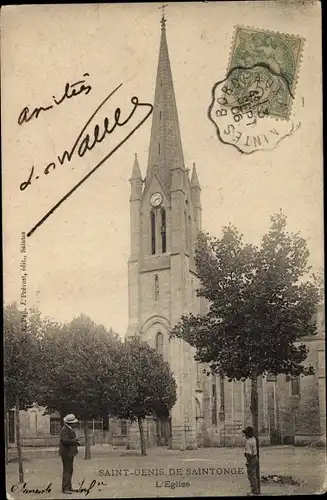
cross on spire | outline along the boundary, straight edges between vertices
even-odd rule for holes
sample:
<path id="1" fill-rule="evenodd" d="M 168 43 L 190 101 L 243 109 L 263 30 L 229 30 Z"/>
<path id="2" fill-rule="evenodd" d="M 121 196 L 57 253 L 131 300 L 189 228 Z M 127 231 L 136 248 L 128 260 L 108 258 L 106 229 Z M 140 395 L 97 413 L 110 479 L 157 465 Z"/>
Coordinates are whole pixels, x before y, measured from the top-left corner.
<path id="1" fill-rule="evenodd" d="M 167 4 L 162 4 L 159 8 L 162 12 L 161 25 L 163 30 L 164 29 L 165 29 L 166 22 L 165 13 L 165 8 L 169 5 Z"/>

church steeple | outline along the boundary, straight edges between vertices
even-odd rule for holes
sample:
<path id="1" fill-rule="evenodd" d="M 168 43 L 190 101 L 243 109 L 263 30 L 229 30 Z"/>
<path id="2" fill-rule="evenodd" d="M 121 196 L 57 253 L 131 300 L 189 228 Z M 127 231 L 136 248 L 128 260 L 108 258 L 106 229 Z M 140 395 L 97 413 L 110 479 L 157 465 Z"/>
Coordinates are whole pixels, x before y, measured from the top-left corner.
<path id="1" fill-rule="evenodd" d="M 141 200 L 142 194 L 142 188 L 143 182 L 141 173 L 137 156 L 136 152 L 133 166 L 132 175 L 130 179 L 131 187 L 131 192 L 130 201 Z"/>
<path id="2" fill-rule="evenodd" d="M 148 183 L 152 176 L 156 173 L 167 192 L 170 190 L 171 180 L 171 170 L 177 167 L 184 170 L 184 161 L 180 133 L 179 123 L 174 91 L 173 82 L 166 38 L 166 20 L 163 14 L 161 21 L 161 36 L 154 102 L 154 109 L 152 117 L 152 124 L 146 183 Z"/>
<path id="3" fill-rule="evenodd" d="M 195 162 L 193 162 L 193 166 L 191 182 L 191 188 L 195 190 L 201 190 L 199 181 L 196 169 Z"/>
<path id="4" fill-rule="evenodd" d="M 135 158 L 131 179 L 130 218 L 131 251 L 128 263 L 129 319 L 127 338 L 138 335 L 152 346 L 155 346 L 169 364 L 178 388 L 178 398 L 171 412 L 171 448 L 176 449 L 192 449 L 197 447 L 196 434 L 197 425 L 196 416 L 196 377 L 190 376 L 197 372 L 191 347 L 181 339 L 170 338 L 170 331 L 180 320 L 182 316 L 190 313 L 199 314 L 202 306 L 194 291 L 200 286 L 194 263 L 195 238 L 201 226 L 200 188 L 195 168 L 191 182 L 184 163 L 179 123 L 166 38 L 166 19 L 162 15 L 161 24 L 161 37 L 156 81 L 149 153 L 145 186 L 143 183 L 137 158 Z M 186 419 L 190 428 L 189 433 L 179 433 Z"/>
<path id="5" fill-rule="evenodd" d="M 135 155 L 134 162 L 133 166 L 132 175 L 130 180 L 138 179 L 142 180 L 142 176 L 141 173 L 137 156 L 136 152 Z"/>

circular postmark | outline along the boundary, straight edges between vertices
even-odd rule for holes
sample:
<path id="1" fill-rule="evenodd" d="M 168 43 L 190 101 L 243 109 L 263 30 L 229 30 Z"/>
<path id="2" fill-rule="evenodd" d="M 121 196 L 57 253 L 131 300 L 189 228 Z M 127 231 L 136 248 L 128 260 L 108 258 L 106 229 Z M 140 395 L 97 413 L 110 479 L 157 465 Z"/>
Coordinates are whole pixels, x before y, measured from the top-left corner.
<path id="1" fill-rule="evenodd" d="M 242 153 L 250 154 L 257 151 L 272 150 L 286 137 L 294 133 L 301 125 L 289 119 L 289 113 L 294 97 L 287 77 L 277 72 L 266 63 L 258 63 L 248 67 L 238 66 L 231 69 L 224 80 L 217 82 L 212 89 L 212 99 L 208 112 L 209 119 L 214 123 L 218 137 L 222 143 L 234 146 Z"/>

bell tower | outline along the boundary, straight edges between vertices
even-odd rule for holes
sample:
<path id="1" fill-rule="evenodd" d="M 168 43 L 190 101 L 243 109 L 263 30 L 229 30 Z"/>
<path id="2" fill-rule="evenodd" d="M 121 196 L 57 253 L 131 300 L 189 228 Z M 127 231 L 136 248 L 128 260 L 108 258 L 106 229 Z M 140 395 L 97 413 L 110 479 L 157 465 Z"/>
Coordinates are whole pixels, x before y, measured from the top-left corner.
<path id="1" fill-rule="evenodd" d="M 196 447 L 196 397 L 197 369 L 193 349 L 181 339 L 169 339 L 169 331 L 180 319 L 183 314 L 200 312 L 200 301 L 195 292 L 199 285 L 194 262 L 194 250 L 197 233 L 201 228 L 201 189 L 194 164 L 191 180 L 189 169 L 185 167 L 177 109 L 167 43 L 166 28 L 166 19 L 162 15 L 161 24 L 161 37 L 154 98 L 154 106 L 146 176 L 143 181 L 139 163 L 136 154 L 130 181 L 131 185 L 130 208 L 130 234 L 131 248 L 128 266 L 129 294 L 129 323 L 127 336 L 139 335 L 154 348 L 160 351 L 164 358 L 170 365 L 177 384 L 177 401 L 171 412 L 171 444 L 173 448 L 183 449 Z"/>

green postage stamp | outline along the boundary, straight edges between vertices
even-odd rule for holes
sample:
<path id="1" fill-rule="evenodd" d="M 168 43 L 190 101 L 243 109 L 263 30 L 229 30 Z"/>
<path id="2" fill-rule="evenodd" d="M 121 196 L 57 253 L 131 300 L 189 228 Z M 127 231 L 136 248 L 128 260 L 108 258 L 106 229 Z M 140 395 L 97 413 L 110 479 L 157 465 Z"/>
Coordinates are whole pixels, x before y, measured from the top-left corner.
<path id="1" fill-rule="evenodd" d="M 229 80 L 239 83 L 233 86 L 234 96 L 238 104 L 243 104 L 252 95 L 251 101 L 265 101 L 270 116 L 282 119 L 289 119 L 291 111 L 304 42 L 302 37 L 246 27 L 236 26 L 230 61 L 228 69 Z"/>

